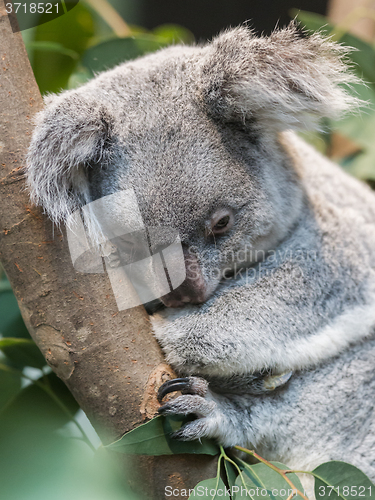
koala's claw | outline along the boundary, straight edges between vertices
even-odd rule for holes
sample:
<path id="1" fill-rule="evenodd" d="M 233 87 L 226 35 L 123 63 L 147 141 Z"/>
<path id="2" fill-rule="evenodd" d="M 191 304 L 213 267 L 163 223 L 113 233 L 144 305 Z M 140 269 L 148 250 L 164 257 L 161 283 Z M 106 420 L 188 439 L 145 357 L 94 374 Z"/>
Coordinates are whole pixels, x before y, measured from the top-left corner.
<path id="1" fill-rule="evenodd" d="M 180 391 L 184 394 L 198 395 L 203 397 L 207 393 L 208 385 L 207 381 L 199 377 L 190 376 L 192 377 L 178 378 L 174 379 L 166 382 L 159 388 L 157 398 L 160 403 L 167 394 L 176 391 Z"/>
<path id="2" fill-rule="evenodd" d="M 159 413 L 165 415 L 187 415 L 192 414 L 196 416 L 196 419 L 183 425 L 180 429 L 172 434 L 172 438 L 185 441 L 200 439 L 204 437 L 211 438 L 216 437 L 221 423 L 225 423 L 216 403 L 214 400 L 209 399 L 196 395 L 182 395 L 164 405 L 159 409 Z"/>
<path id="3" fill-rule="evenodd" d="M 170 380 L 162 384 L 158 391 L 157 398 L 160 404 L 166 395 L 172 392 L 179 391 L 188 388 L 189 384 L 189 377 L 184 377 L 186 378 L 178 378 Z M 164 405 L 164 407 L 168 405 Z"/>

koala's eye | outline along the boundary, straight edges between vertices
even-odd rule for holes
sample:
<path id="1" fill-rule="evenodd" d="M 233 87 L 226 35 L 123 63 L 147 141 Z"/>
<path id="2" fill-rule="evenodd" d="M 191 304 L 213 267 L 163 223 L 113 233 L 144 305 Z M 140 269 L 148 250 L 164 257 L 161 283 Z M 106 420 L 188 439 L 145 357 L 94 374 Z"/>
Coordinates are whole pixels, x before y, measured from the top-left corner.
<path id="1" fill-rule="evenodd" d="M 232 226 L 233 222 L 233 217 L 232 212 L 226 209 L 222 209 L 217 212 L 211 219 L 211 228 L 210 233 L 216 235 L 222 234 L 229 230 Z"/>
<path id="2" fill-rule="evenodd" d="M 221 230 L 228 226 L 230 219 L 229 215 L 227 215 L 219 220 L 213 228 L 215 230 Z"/>

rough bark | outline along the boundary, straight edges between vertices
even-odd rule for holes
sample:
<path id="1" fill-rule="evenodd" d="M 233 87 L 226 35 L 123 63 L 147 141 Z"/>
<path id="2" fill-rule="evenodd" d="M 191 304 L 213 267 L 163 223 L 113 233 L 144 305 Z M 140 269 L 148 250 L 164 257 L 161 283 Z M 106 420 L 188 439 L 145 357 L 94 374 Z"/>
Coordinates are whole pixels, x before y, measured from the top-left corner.
<path id="1" fill-rule="evenodd" d="M 51 367 L 66 384 L 105 442 L 114 439 L 143 422 L 156 409 L 155 392 L 160 382 L 170 377 L 170 368 L 163 363 L 163 356 L 150 330 L 148 317 L 143 307 L 118 312 L 107 274 L 78 274 L 72 266 L 65 236 L 35 207 L 31 206 L 25 189 L 22 168 L 31 133 L 34 114 L 42 108 L 43 103 L 28 60 L 21 34 L 12 32 L 10 19 L 5 10 L 4 1 L 0 0 L 0 176 L 0 259 L 15 292 L 26 326 Z M 147 498 L 164 498 L 164 485 L 192 488 L 200 480 L 214 475 L 215 461 L 212 457 L 175 456 L 171 457 L 140 457 L 132 461 L 137 471 L 133 477 L 143 477 L 142 483 L 148 491 Z"/>

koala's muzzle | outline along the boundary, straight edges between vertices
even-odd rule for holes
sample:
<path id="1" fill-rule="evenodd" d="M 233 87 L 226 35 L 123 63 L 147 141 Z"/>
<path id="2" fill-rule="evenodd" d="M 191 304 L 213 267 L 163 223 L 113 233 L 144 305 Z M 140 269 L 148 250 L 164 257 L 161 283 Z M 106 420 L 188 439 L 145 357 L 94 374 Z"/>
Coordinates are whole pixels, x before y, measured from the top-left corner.
<path id="1" fill-rule="evenodd" d="M 181 307 L 189 303 L 194 304 L 204 303 L 207 298 L 207 286 L 203 276 L 201 268 L 195 255 L 193 254 L 183 245 L 183 249 L 186 272 L 186 277 L 183 283 L 171 292 L 161 297 L 161 299 L 165 306 L 170 307 Z"/>

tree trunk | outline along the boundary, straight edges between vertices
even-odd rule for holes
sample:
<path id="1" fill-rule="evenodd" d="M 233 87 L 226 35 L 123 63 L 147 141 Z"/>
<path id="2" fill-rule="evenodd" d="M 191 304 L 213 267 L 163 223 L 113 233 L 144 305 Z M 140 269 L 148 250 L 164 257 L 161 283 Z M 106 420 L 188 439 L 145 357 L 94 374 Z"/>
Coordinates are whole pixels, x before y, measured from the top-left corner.
<path id="1" fill-rule="evenodd" d="M 138 425 L 153 414 L 157 408 L 156 395 L 157 387 L 171 376 L 171 370 L 163 361 L 163 356 L 151 332 L 147 314 L 142 306 L 118 312 L 107 274 L 81 274 L 75 271 L 72 265 L 65 234 L 53 226 L 38 208 L 31 206 L 25 189 L 22 169 L 33 126 L 33 117 L 44 105 L 32 72 L 20 32 L 13 33 L 11 25 L 17 21 L 6 14 L 4 0 L 0 0 L 0 108 L 1 112 L 0 133 L 0 259 L 16 295 L 27 328 L 51 367 L 66 384 L 95 427 L 104 442 L 115 439 Z M 193 488 L 198 481 L 215 475 L 215 458 L 178 455 L 169 457 L 134 457 L 137 473 L 132 472 L 133 483 L 140 477 L 148 498 L 164 498 L 164 486 Z"/>

